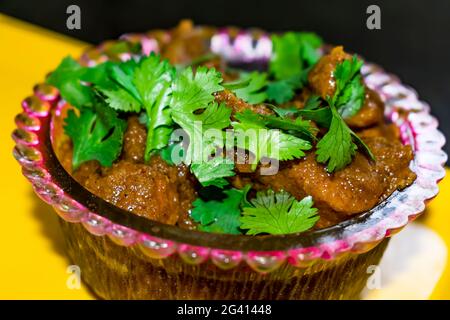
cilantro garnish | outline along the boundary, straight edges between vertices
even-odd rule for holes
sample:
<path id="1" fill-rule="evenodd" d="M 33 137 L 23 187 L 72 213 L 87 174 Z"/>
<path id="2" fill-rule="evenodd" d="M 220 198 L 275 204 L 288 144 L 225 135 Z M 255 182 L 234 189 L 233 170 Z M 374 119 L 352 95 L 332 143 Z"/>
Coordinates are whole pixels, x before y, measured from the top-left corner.
<path id="1" fill-rule="evenodd" d="M 210 160 L 205 162 L 199 163 L 191 163 L 191 170 L 198 180 L 204 187 L 209 186 L 214 186 L 222 188 L 229 183 L 223 178 L 236 175 L 233 170 L 234 168 L 234 163 L 229 159 L 221 157 L 215 157 Z"/>
<path id="2" fill-rule="evenodd" d="M 259 114 L 255 113 L 250 110 L 245 110 L 242 112 L 235 116 L 241 121 L 251 122 L 259 124 L 262 127 L 266 127 L 272 129 L 279 129 L 285 131 L 290 134 L 298 135 L 311 141 L 316 139 L 315 136 L 317 129 L 313 127 L 309 121 L 304 120 L 300 117 L 296 117 L 295 119 L 279 117 L 275 115 L 269 115 Z"/>
<path id="3" fill-rule="evenodd" d="M 82 108 L 78 117 L 73 110 L 69 110 L 65 123 L 65 133 L 72 139 L 73 145 L 73 157 L 72 161 L 73 169 L 76 170 L 83 162 L 91 160 L 98 160 L 102 166 L 111 166 L 114 160 L 120 155 L 122 147 L 123 135 L 126 128 L 126 121 L 118 118 L 116 113 L 101 103 L 96 103 L 93 108 Z"/>
<path id="4" fill-rule="evenodd" d="M 280 81 L 275 81 L 268 84 L 267 87 L 267 94 L 268 100 L 273 101 L 274 101 L 279 104 L 281 104 L 289 101 L 294 97 L 295 93 L 294 86 L 289 81 L 285 80 L 278 80 Z"/>
<path id="5" fill-rule="evenodd" d="M 373 161 L 374 157 L 367 145 L 348 127 L 343 118 L 349 116 L 356 114 L 362 106 L 364 99 L 364 89 L 359 71 L 363 63 L 355 57 L 351 60 L 346 60 L 336 66 L 334 74 L 336 82 L 336 90 L 332 98 L 327 99 L 328 104 L 328 108 L 324 108 L 312 110 L 307 110 L 299 113 L 306 117 L 311 118 L 320 112 L 323 120 L 326 113 L 331 115 L 331 119 L 328 132 L 324 136 L 317 145 L 317 161 L 323 163 L 327 163 L 327 171 L 332 172 L 342 169 L 350 163 L 359 145 Z"/>
<path id="6" fill-rule="evenodd" d="M 184 115 L 192 116 L 193 112 L 205 107 L 214 100 L 213 93 L 223 90 L 223 88 L 220 84 L 222 81 L 222 75 L 214 69 L 209 69 L 202 66 L 196 69 L 195 76 L 191 67 L 187 68 L 181 72 L 172 85 L 172 92 L 171 109 L 172 109 Z"/>
<path id="7" fill-rule="evenodd" d="M 191 211 L 191 216 L 196 222 L 200 223 L 199 229 L 203 231 L 212 232 L 234 234 L 241 234 L 239 228 L 240 224 L 241 208 L 246 206 L 246 197 L 247 193 L 250 188 L 250 184 L 241 190 L 232 188 L 223 191 L 223 199 L 205 201 L 200 198 L 196 199 L 193 203 L 193 208 Z"/>
<path id="8" fill-rule="evenodd" d="M 91 88 L 81 83 L 81 77 L 86 69 L 79 65 L 77 61 L 70 57 L 65 57 L 59 65 L 51 74 L 46 81 L 50 84 L 58 88 L 63 98 L 72 105 L 78 108 L 85 106 L 91 106 L 94 98 L 94 94 Z"/>
<path id="9" fill-rule="evenodd" d="M 214 98 L 213 93 L 224 89 L 220 84 L 222 80 L 221 74 L 213 69 L 209 69 L 205 67 L 198 67 L 194 76 L 194 74 L 191 68 L 185 69 L 174 82 L 172 86 L 172 99 L 170 103 L 171 113 L 172 118 L 181 128 L 185 130 L 189 137 L 189 143 L 183 161 L 187 165 L 191 164 L 193 156 L 197 157 L 191 166 L 191 170 L 203 186 L 214 185 L 218 187 L 222 187 L 228 183 L 224 178 L 235 174 L 232 171 L 234 164 L 227 162 L 224 158 L 216 157 L 212 160 L 206 160 L 218 149 L 223 149 L 224 139 L 200 141 L 205 131 L 211 129 L 222 130 L 230 125 L 231 109 L 222 104 L 213 103 Z M 202 146 L 200 160 L 194 150 L 200 146 Z M 201 123 L 201 127 L 197 126 Z"/>
<path id="10" fill-rule="evenodd" d="M 233 90 L 237 97 L 251 104 L 258 104 L 264 102 L 267 98 L 267 94 L 265 90 L 267 83 L 267 74 L 263 73 L 255 72 L 251 72 L 253 73 L 246 74 L 241 77 L 242 82 L 248 81 L 248 84 L 244 87 Z"/>
<path id="11" fill-rule="evenodd" d="M 341 115 L 345 118 L 355 115 L 361 108 L 364 102 L 365 89 L 361 77 L 360 70 L 364 62 L 355 56 L 350 60 L 345 60 L 336 66 L 334 74 L 336 82 L 336 90 L 333 97 L 334 104 Z"/>
<path id="12" fill-rule="evenodd" d="M 322 40 L 316 35 L 312 33 L 299 33 L 289 32 L 280 36 L 276 35 L 272 36 L 273 52 L 272 58 L 269 65 L 270 70 L 277 80 L 284 80 L 291 79 L 295 77 L 303 77 L 306 69 L 317 62 L 320 56 L 319 55 L 318 49 L 322 44 Z"/>
<path id="13" fill-rule="evenodd" d="M 311 144 L 307 141 L 292 135 L 284 133 L 278 130 L 273 129 L 267 130 L 265 121 L 261 121 L 255 114 L 250 111 L 236 114 L 235 117 L 238 121 L 231 124 L 235 130 L 236 142 L 236 147 L 247 150 L 253 154 L 255 158 L 251 168 L 255 170 L 261 159 L 268 158 L 284 161 L 302 157 L 305 155 L 304 151 L 311 149 Z"/>
<path id="14" fill-rule="evenodd" d="M 166 61 L 161 61 L 159 56 L 152 54 L 139 65 L 134 72 L 133 82 L 141 98 L 148 117 L 147 126 L 148 130 L 145 157 L 147 162 L 154 152 L 167 146 L 172 130 L 172 120 L 170 116 L 170 111 L 169 107 L 172 81 L 175 75 L 175 69 Z"/>
<path id="15" fill-rule="evenodd" d="M 318 108 L 321 104 L 321 100 L 320 96 L 316 95 L 313 95 L 309 97 L 305 103 L 303 110 L 313 110 Z"/>
<path id="16" fill-rule="evenodd" d="M 325 135 L 319 142 L 316 147 L 317 161 L 321 163 L 327 163 L 327 169 L 330 173 L 341 169 L 348 165 L 352 160 L 352 158 L 356 152 L 357 147 L 352 140 L 352 131 L 346 124 L 338 113 L 335 107 L 332 104 L 330 107 L 332 115 L 331 123 L 328 131 Z"/>
<path id="17" fill-rule="evenodd" d="M 294 197 L 285 192 L 274 193 L 271 189 L 266 192 L 258 192 L 255 199 L 250 200 L 252 206 L 243 208 L 242 215 L 240 219 L 241 224 L 240 229 L 248 229 L 246 235 L 254 235 L 263 233 L 274 234 L 286 234 L 302 232 L 312 228 L 319 218 L 317 214 L 317 209 L 313 207 L 313 201 L 311 197 L 304 197 L 301 201 L 297 201 Z"/>

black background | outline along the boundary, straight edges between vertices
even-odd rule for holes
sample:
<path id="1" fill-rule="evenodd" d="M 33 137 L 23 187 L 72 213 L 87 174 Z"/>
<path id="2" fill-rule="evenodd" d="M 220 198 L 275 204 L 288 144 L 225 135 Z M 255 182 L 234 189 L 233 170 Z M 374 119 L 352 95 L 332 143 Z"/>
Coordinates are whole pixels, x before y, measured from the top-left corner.
<path id="1" fill-rule="evenodd" d="M 342 1 L 322 0 L 304 1 L 300 0 L 220 1 L 175 1 L 171 0 L 155 1 L 131 0 L 121 1 L 117 0 L 83 1 L 76 0 L 44 1 L 4 0 L 0 2 L 0 11 L 33 23 L 95 44 L 109 38 L 115 38 L 126 32 L 137 32 L 155 28 L 165 28 L 174 26 L 181 18 L 191 18 L 198 24 L 209 24 L 218 26 L 235 25 L 243 27 L 255 26 L 271 31 L 294 30 L 316 31 L 329 43 L 342 44 L 349 50 L 360 53 L 368 60 L 380 64 L 387 70 L 400 76 L 404 83 L 411 85 L 419 92 L 421 99 L 430 103 L 434 114 L 439 120 L 441 128 L 450 138 L 450 1 L 446 0 L 371 0 L 350 0 Z M 75 3 L 81 7 L 81 30 L 67 30 L 66 25 L 66 7 Z M 378 4 L 381 9 L 381 30 L 368 30 L 366 26 L 366 8 L 371 4 Z"/>

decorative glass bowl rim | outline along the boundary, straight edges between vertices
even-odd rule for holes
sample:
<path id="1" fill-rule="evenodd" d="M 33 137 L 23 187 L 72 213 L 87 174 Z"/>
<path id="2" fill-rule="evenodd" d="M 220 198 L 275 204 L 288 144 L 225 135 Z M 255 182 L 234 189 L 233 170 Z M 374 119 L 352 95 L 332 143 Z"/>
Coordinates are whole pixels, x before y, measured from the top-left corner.
<path id="1" fill-rule="evenodd" d="M 430 115 L 430 107 L 418 99 L 416 92 L 403 84 L 394 76 L 386 73 L 376 65 L 365 63 L 362 71 L 366 84 L 378 93 L 386 105 L 386 117 L 400 128 L 403 141 L 412 145 L 415 153 L 411 166 L 417 177 L 413 185 L 401 191 L 396 191 L 387 199 L 371 210 L 336 225 L 323 229 L 288 235 L 253 236 L 218 234 L 188 230 L 146 219 L 121 209 L 94 195 L 73 179 L 60 164 L 53 150 L 51 138 L 52 115 L 57 114 L 64 103 L 56 89 L 46 84 L 37 84 L 34 89 L 34 94 L 23 101 L 23 112 L 16 117 L 17 127 L 12 136 L 16 143 L 13 153 L 22 167 L 23 174 L 29 179 L 38 195 L 46 202 L 53 206 L 60 217 L 69 222 L 80 223 L 92 234 L 100 236 L 107 235 L 117 244 L 125 246 L 139 246 L 150 258 L 164 258 L 176 252 L 187 262 L 194 264 L 203 262 L 210 258 L 217 265 L 225 269 L 235 266 L 243 259 L 257 271 L 266 272 L 273 270 L 286 260 L 296 266 L 305 266 L 318 259 L 330 260 L 349 252 L 362 253 L 369 251 L 384 239 L 399 231 L 410 221 L 425 210 L 425 202 L 437 195 L 438 191 L 437 183 L 445 176 L 444 164 L 448 156 L 441 150 L 446 140 L 438 128 L 438 121 Z M 221 29 L 211 37 L 210 45 L 213 52 L 221 55 L 228 61 L 249 63 L 257 61 L 267 61 L 272 53 L 269 35 L 242 30 Z M 128 52 L 108 53 L 108 49 L 114 42 L 108 41 L 86 51 L 79 61 L 86 65 L 93 65 L 111 58 L 128 59 L 133 55 Z M 148 54 L 152 51 L 158 52 L 158 42 L 149 34 L 130 34 L 122 36 L 120 41 L 141 44 L 142 54 Z"/>

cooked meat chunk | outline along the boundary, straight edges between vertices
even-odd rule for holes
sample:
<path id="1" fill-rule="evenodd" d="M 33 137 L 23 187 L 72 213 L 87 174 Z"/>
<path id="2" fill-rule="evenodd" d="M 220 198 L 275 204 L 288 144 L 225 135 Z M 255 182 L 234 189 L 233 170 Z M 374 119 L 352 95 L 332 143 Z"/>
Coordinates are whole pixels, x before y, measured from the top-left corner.
<path id="1" fill-rule="evenodd" d="M 191 202 L 194 200 L 192 187 L 186 176 L 186 169 L 169 166 L 162 160 L 158 157 L 153 157 L 149 164 L 138 164 L 127 161 L 120 161 L 116 163 L 110 168 L 103 168 L 99 174 L 92 174 L 84 183 L 85 187 L 98 196 L 119 207 L 144 217 L 169 224 L 176 224 L 181 220 L 190 207 Z"/>
<path id="2" fill-rule="evenodd" d="M 216 93 L 215 96 L 215 101 L 218 103 L 225 103 L 228 107 L 232 107 L 233 113 L 241 112 L 247 109 L 259 114 L 271 114 L 273 113 L 270 108 L 263 104 L 254 105 L 247 103 L 241 99 L 240 99 L 232 92 L 228 90 L 224 90 Z"/>
<path id="3" fill-rule="evenodd" d="M 147 137 L 146 128 L 139 121 L 138 116 L 131 116 L 128 120 L 128 124 L 127 129 L 124 136 L 122 156 L 123 159 L 132 161 L 138 163 L 144 163 L 144 158 L 146 143 L 146 135 Z"/>
<path id="4" fill-rule="evenodd" d="M 323 56 L 313 68 L 309 74 L 308 77 L 309 84 L 315 93 L 319 95 L 324 99 L 328 96 L 330 97 L 334 94 L 336 87 L 336 83 L 334 77 L 334 72 L 337 65 L 347 59 L 351 59 L 351 55 L 348 54 L 344 51 L 342 46 L 332 48 L 332 51 L 328 54 Z"/>
<path id="5" fill-rule="evenodd" d="M 196 197 L 195 184 L 188 169 L 184 166 L 170 166 L 158 156 L 153 156 L 149 163 L 144 163 L 144 155 L 147 135 L 145 127 L 138 120 L 137 116 L 131 116 L 128 120 L 128 126 L 124 138 L 124 148 L 120 159 L 109 168 L 101 167 L 97 161 L 90 161 L 82 164 L 78 170 L 73 173 L 75 179 L 93 193 L 111 203 L 123 209 L 144 217 L 168 224 L 177 224 L 182 227 L 193 228 L 193 224 L 189 217 L 189 211 L 192 202 Z M 70 159 L 72 152 L 63 153 L 65 159 Z"/>
<path id="6" fill-rule="evenodd" d="M 328 96 L 333 96 L 336 88 L 336 83 L 334 77 L 334 71 L 337 65 L 345 60 L 351 59 L 352 56 L 343 51 L 343 47 L 339 46 L 332 49 L 330 53 L 321 58 L 308 75 L 309 84 L 314 93 L 318 94 L 324 99 Z M 353 128 L 363 128 L 375 125 L 380 123 L 383 121 L 384 111 L 383 103 L 376 92 L 366 87 L 365 94 L 364 105 L 358 113 L 345 121 Z"/>
<path id="7" fill-rule="evenodd" d="M 378 161 L 372 162 L 363 155 L 358 153 L 351 164 L 342 170 L 329 175 L 323 165 L 316 162 L 314 152 L 309 153 L 305 159 L 293 162 L 281 169 L 277 175 L 269 176 L 258 176 L 263 188 L 270 187 L 278 191 L 285 190 L 300 199 L 308 195 L 312 195 L 316 206 L 320 209 L 319 213 L 321 217 L 318 227 L 330 225 L 348 216 L 369 210 L 397 189 L 401 189 L 409 185 L 415 178 L 415 174 L 410 171 L 408 166 L 413 157 L 412 149 L 408 146 L 403 146 L 399 141 L 378 137 L 367 137 L 365 141 L 376 157 Z"/>
<path id="8" fill-rule="evenodd" d="M 384 119 L 384 106 L 378 94 L 372 90 L 366 87 L 364 104 L 358 113 L 350 118 L 346 119 L 346 123 L 353 128 L 363 128 L 372 126 L 377 125 L 382 123 Z"/>
<path id="9" fill-rule="evenodd" d="M 162 48 L 162 56 L 174 64 L 178 64 L 185 63 L 204 55 L 209 52 L 209 40 L 215 29 L 203 27 L 194 27 L 192 21 L 188 20 L 184 20 L 170 33 L 171 39 L 169 43 Z"/>

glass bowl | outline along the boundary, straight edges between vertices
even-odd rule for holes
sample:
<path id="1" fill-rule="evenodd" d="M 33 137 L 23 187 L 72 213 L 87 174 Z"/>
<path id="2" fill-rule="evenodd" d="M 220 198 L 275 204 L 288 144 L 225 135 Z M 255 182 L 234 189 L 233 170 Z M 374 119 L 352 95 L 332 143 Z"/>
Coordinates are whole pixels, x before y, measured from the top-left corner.
<path id="1" fill-rule="evenodd" d="M 361 69 L 367 85 L 378 93 L 386 105 L 386 118 L 400 128 L 403 143 L 411 145 L 416 155 L 410 166 L 418 177 L 410 187 L 393 193 L 389 198 L 371 210 L 328 228 L 296 234 L 257 237 L 207 233 L 191 231 L 145 219 L 114 206 L 91 193 L 74 180 L 64 169 L 58 160 L 53 148 L 62 134 L 60 122 L 65 102 L 60 97 L 57 89 L 43 83 L 34 86 L 34 93 L 22 102 L 23 112 L 15 117 L 17 127 L 12 135 L 16 143 L 13 154 L 22 167 L 22 171 L 42 200 L 53 206 L 60 219 L 70 259 L 81 268 L 82 278 L 98 297 L 109 299 L 357 299 L 373 269 L 379 262 L 390 238 L 424 211 L 426 202 L 438 194 L 437 183 L 446 175 L 443 166 L 448 157 L 442 150 L 446 138 L 437 130 L 438 122 L 430 113 L 429 105 L 418 100 L 416 92 L 401 83 L 398 79 L 375 65 L 366 63 Z M 261 31 L 233 29 L 216 30 L 209 42 L 211 49 L 232 63 L 265 63 L 270 57 L 272 48 L 269 36 Z M 79 61 L 85 65 L 92 65 L 110 59 L 129 59 L 134 54 L 110 49 L 116 42 L 108 41 L 85 52 Z M 132 34 L 123 36 L 119 41 L 141 44 L 142 53 L 158 52 L 158 39 L 150 32 L 146 34 Z"/>

